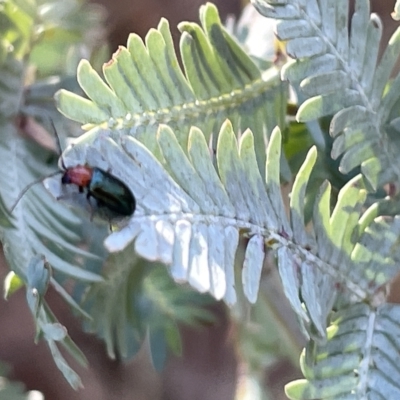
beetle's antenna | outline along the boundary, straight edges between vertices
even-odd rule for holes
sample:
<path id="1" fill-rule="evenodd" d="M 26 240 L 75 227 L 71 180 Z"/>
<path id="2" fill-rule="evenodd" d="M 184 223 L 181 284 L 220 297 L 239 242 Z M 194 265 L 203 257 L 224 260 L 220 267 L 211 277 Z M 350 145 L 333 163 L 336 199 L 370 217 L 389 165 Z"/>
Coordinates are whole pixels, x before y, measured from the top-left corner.
<path id="1" fill-rule="evenodd" d="M 52 126 L 56 139 L 58 149 L 61 160 L 61 164 L 64 169 L 66 169 L 62 155 L 62 150 L 61 141 L 54 123 L 53 119 L 50 116 L 49 119 Z"/>
<path id="2" fill-rule="evenodd" d="M 49 116 L 49 120 L 53 129 L 54 134 L 56 138 L 57 145 L 60 155 L 62 154 L 62 148 L 60 138 L 56 129 L 53 119 Z"/>
<path id="3" fill-rule="evenodd" d="M 12 213 L 18 204 L 21 199 L 30 188 L 37 184 L 42 182 L 45 179 L 54 176 L 58 174 L 62 174 L 63 172 L 58 170 L 45 176 L 43 176 L 37 179 L 30 183 L 22 190 L 13 204 L 9 211 L 11 215 Z M 60 154 L 62 165 L 65 168 L 64 162 L 62 158 L 62 150 L 61 141 L 54 123 L 53 119 L 48 114 L 48 118 L 52 127 L 56 139 L 56 143 Z"/>
<path id="4" fill-rule="evenodd" d="M 22 190 L 13 204 L 9 211 L 10 213 L 11 214 L 14 210 L 25 193 L 33 186 L 37 184 L 42 182 L 45 179 L 62 173 L 62 171 L 54 171 L 56 172 L 50 174 L 43 177 L 41 177 L 30 183 Z"/>

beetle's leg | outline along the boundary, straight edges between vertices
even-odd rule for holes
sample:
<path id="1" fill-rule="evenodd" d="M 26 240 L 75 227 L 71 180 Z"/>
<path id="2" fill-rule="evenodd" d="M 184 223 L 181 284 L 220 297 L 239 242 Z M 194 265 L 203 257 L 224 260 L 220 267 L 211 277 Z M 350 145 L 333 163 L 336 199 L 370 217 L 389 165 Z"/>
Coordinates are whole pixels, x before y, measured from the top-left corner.
<path id="1" fill-rule="evenodd" d="M 79 193 L 83 193 L 84 191 L 84 187 L 82 186 L 78 186 L 79 190 Z M 87 199 L 89 199 L 90 195 L 88 192 Z"/>

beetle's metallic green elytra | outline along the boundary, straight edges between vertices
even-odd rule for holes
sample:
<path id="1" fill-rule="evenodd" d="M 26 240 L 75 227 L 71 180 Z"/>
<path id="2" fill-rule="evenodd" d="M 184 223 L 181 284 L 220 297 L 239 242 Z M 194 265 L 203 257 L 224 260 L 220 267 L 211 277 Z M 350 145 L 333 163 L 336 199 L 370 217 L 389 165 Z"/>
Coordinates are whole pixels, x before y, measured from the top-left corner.
<path id="1" fill-rule="evenodd" d="M 79 165 L 75 167 L 66 168 L 62 177 L 62 184 L 74 184 L 78 186 L 80 193 L 87 189 L 87 196 L 88 200 L 92 197 L 97 201 L 98 208 L 105 208 L 119 216 L 130 216 L 135 212 L 136 202 L 134 196 L 128 187 L 121 181 L 109 173 L 97 167 L 92 168 L 86 165 Z"/>
<path id="2" fill-rule="evenodd" d="M 119 215 L 124 216 L 129 216 L 134 213 L 136 206 L 135 197 L 127 186 L 121 181 L 107 172 L 104 171 L 98 168 L 93 168 L 92 178 L 88 187 L 88 197 L 92 197 L 96 199 L 99 207 L 105 207 Z"/>

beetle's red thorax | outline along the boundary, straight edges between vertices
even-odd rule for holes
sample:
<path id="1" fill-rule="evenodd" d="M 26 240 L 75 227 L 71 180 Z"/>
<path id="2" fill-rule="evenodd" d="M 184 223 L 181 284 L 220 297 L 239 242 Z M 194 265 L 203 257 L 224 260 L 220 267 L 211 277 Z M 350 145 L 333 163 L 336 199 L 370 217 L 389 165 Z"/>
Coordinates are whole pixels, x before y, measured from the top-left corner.
<path id="1" fill-rule="evenodd" d="M 68 168 L 64 173 L 62 177 L 62 184 L 74 184 L 80 187 L 86 187 L 90 184 L 92 177 L 93 172 L 92 168 L 85 166 L 75 166 L 77 167 Z"/>

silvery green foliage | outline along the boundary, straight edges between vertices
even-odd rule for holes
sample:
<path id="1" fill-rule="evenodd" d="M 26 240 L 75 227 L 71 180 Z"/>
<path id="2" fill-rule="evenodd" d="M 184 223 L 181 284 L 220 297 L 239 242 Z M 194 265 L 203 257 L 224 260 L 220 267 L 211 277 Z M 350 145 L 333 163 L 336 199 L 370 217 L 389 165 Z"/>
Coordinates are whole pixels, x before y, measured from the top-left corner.
<path id="1" fill-rule="evenodd" d="M 260 276 L 266 248 L 275 250 L 285 292 L 293 307 L 300 317 L 306 332 L 316 340 L 325 341 L 327 319 L 338 294 L 348 302 L 361 301 L 379 301 L 381 289 L 398 271 L 391 249 L 400 231 L 400 224 L 397 218 L 376 218 L 365 222 L 360 216 L 366 193 L 358 176 L 352 180 L 340 191 L 336 207 L 330 212 L 330 186 L 325 182 L 314 205 L 313 231 L 304 226 L 304 196 L 310 173 L 316 158 L 316 149 L 312 149 L 294 183 L 290 205 L 290 220 L 286 215 L 280 191 L 279 165 L 281 142 L 280 130 L 275 130 L 267 147 L 265 182 L 258 171 L 252 132 L 246 131 L 238 141 L 230 123 L 226 122 L 221 129 L 216 150 L 217 170 L 213 165 L 208 146 L 201 131 L 192 127 L 188 137 L 188 148 L 182 148 L 172 130 L 164 125 L 160 127 L 157 137 L 161 162 L 140 142 L 129 136 L 122 136 L 118 142 L 111 138 L 111 132 L 104 131 L 94 140 L 85 141 L 85 135 L 64 153 L 67 166 L 86 164 L 102 168 L 125 182 L 135 195 L 137 202 L 137 211 L 121 229 L 111 234 L 104 242 L 110 252 L 123 251 L 132 241 L 136 253 L 146 259 L 169 265 L 171 274 L 176 281 L 186 281 L 201 292 L 209 291 L 214 297 L 233 305 L 236 298 L 233 264 L 241 231 L 249 238 L 242 273 L 243 292 L 251 303 L 256 301 Z"/>
<path id="2" fill-rule="evenodd" d="M 23 138 L 18 128 L 26 132 L 58 132 L 62 140 L 68 125 L 53 108 L 54 92 L 61 87 L 72 90 L 71 77 L 61 77 L 38 81 L 28 87 L 24 86 L 28 58 L 38 47 L 47 48 L 46 38 L 53 35 L 36 36 L 38 31 L 45 32 L 49 27 L 61 43 L 51 42 L 58 50 L 68 48 L 65 52 L 70 56 L 77 39 L 81 50 L 83 44 L 77 33 L 82 28 L 87 33 L 87 17 L 94 24 L 98 14 L 87 14 L 81 3 L 74 0 L 36 4 L 31 2 L 7 0 L 0 6 L 0 98 L 0 156 L 2 161 L 0 179 L 0 238 L 9 266 L 14 273 L 9 274 L 5 283 L 5 293 L 9 295 L 22 286 L 26 287 L 28 304 L 32 312 L 37 330 L 37 339 L 45 338 L 56 363 L 73 388 L 81 387 L 80 378 L 68 365 L 57 347 L 61 345 L 81 363 L 85 364 L 85 358 L 69 337 L 65 328 L 59 324 L 43 297 L 50 284 L 71 307 L 88 321 L 95 314 L 99 320 L 87 322 L 86 327 L 105 339 L 110 355 L 131 358 L 149 334 L 150 354 L 154 365 L 157 369 L 161 368 L 169 346 L 179 353 L 180 338 L 176 323 L 193 324 L 210 319 L 210 314 L 200 307 L 210 300 L 186 288 L 176 287 L 164 268 L 148 264 L 146 269 L 141 268 L 144 262 L 136 257 L 124 263 L 128 277 L 136 278 L 135 291 L 125 291 L 132 283 L 125 279 L 120 287 L 109 285 L 119 281 L 115 278 L 122 263 L 117 256 L 109 256 L 103 245 L 105 234 L 109 229 L 109 223 L 95 224 L 80 210 L 67 208 L 60 202 L 56 202 L 41 185 L 42 179 L 49 174 L 58 173 L 57 181 L 60 185 L 60 173 L 56 161 L 58 155 L 29 140 Z M 124 302 L 130 305 L 117 321 L 113 318 L 115 313 L 105 313 L 99 297 L 109 290 L 125 295 Z M 71 64 L 67 61 L 55 66 L 47 64 L 42 73 L 70 70 Z M 107 274 L 107 282 L 100 274 L 105 264 L 111 273 Z M 147 290 L 143 286 L 150 280 L 149 275 L 156 283 Z M 108 296 L 108 305 L 116 306 L 113 296 Z M 20 194 L 23 194 L 15 208 L 10 212 Z M 165 300 L 160 304 L 154 300 L 161 297 Z M 24 191 L 33 181 L 38 183 Z M 73 292 L 65 290 L 65 282 Z M 74 28 L 74 35 L 70 35 L 69 28 Z M 143 309 L 144 304 L 150 305 L 151 309 Z M 90 302 L 98 294 L 97 301 Z M 85 197 L 84 206 L 89 205 Z M 135 342 L 131 341 L 133 331 Z M 34 121 L 34 116 L 41 125 Z"/>
<path id="3" fill-rule="evenodd" d="M 69 366 L 58 348 L 57 343 L 62 343 L 81 365 L 86 366 L 87 364 L 86 358 L 68 335 L 66 328 L 58 322 L 56 318 L 44 300 L 44 296 L 47 290 L 51 279 L 51 268 L 49 264 L 45 262 L 44 256 L 36 255 L 31 260 L 27 270 L 27 274 L 26 297 L 29 308 L 34 318 L 36 329 L 36 341 L 42 336 L 46 340 L 54 360 L 58 367 L 73 388 L 83 387 L 79 377 Z"/>
<path id="4" fill-rule="evenodd" d="M 92 251 L 92 245 L 88 237 L 83 237 L 80 227 L 82 219 L 59 203 L 54 202 L 41 185 L 36 185 L 21 200 L 11 215 L 9 210 L 22 190 L 30 183 L 41 176 L 52 172 L 57 168 L 54 155 L 33 142 L 25 139 L 18 132 L 16 116 L 20 113 L 31 116 L 38 107 L 35 101 L 39 103 L 54 90 L 54 84 L 44 85 L 40 88 L 32 86 L 27 100 L 23 88 L 27 55 L 33 46 L 32 37 L 37 32 L 38 10 L 31 1 L 7 1 L 2 3 L 0 13 L 2 19 L 0 49 L 0 81 L 1 93 L 0 116 L 0 155 L 1 163 L 0 186 L 0 237 L 9 266 L 18 276 L 27 288 L 27 300 L 36 319 L 37 334 L 46 339 L 56 363 L 70 384 L 77 389 L 81 384 L 80 379 L 69 367 L 57 346 L 62 346 L 83 364 L 85 359 L 67 334 L 66 330 L 58 322 L 43 298 L 49 282 L 68 304 L 82 315 L 89 317 L 60 283 L 66 279 L 82 280 L 87 283 L 102 281 L 101 275 L 82 268 L 84 264 L 102 261 Z M 53 267 L 52 274 L 44 268 L 45 262 L 39 254 L 43 254 Z M 41 23 L 50 22 L 46 18 L 42 18 Z M 41 119 L 47 117 L 42 111 Z M 43 289 L 38 293 L 38 286 Z"/>
<path id="5" fill-rule="evenodd" d="M 344 174 L 358 166 L 375 189 L 389 182 L 399 182 L 400 175 L 399 152 L 399 143 L 395 138 L 400 132 L 398 114 L 400 76 L 398 75 L 386 91 L 386 87 L 400 51 L 400 29 L 394 33 L 382 58 L 378 62 L 378 54 L 382 28 L 381 22 L 378 16 L 370 13 L 368 0 L 355 0 L 355 11 L 349 22 L 349 0 L 253 0 L 253 3 L 262 15 L 277 20 L 276 33 L 281 40 L 287 41 L 287 52 L 294 60 L 286 64 L 282 70 L 282 78 L 299 87 L 306 99 L 299 109 L 297 115 L 298 121 L 310 121 L 328 115 L 334 115 L 330 127 L 330 132 L 334 140 L 332 151 L 332 158 L 342 157 L 339 167 Z"/>
<path id="6" fill-rule="evenodd" d="M 87 98 L 62 90 L 57 95 L 58 107 L 65 116 L 90 128 L 95 126 L 108 127 L 119 135 L 131 135 L 140 141 L 153 152 L 157 149 L 156 134 L 159 124 L 167 124 L 173 128 L 178 141 L 186 146 L 188 132 L 191 126 L 198 126 L 206 136 L 206 140 L 215 149 L 221 124 L 227 118 L 231 120 L 236 131 L 253 130 L 258 166 L 262 172 L 265 166 L 265 142 L 276 125 L 284 126 L 285 108 L 281 106 L 286 102 L 287 86 L 279 80 L 279 71 L 275 68 L 263 70 L 253 61 L 224 28 L 214 5 L 208 3 L 200 8 L 201 25 L 185 22 L 178 25 L 181 32 L 180 50 L 183 66 L 182 70 L 175 52 L 168 22 L 163 18 L 156 29 L 151 29 L 144 41 L 136 34 L 130 34 L 126 47 L 120 46 L 110 61 L 103 66 L 104 81 L 86 60 L 82 60 L 77 70 L 77 79 Z M 286 179 L 290 180 L 290 172 L 286 163 L 283 159 L 282 172 Z"/>
<path id="7" fill-rule="evenodd" d="M 298 263 L 292 262 L 295 272 L 291 285 L 284 285 L 293 305 L 300 315 L 306 305 L 310 315 L 321 315 L 330 308 L 325 295 L 320 298 L 320 302 L 307 305 L 309 296 L 330 292 L 337 297 L 332 300 L 337 313 L 319 321 L 312 319 L 318 333 L 313 335 L 301 360 L 302 371 L 306 379 L 293 382 L 285 387 L 288 398 L 295 399 L 393 399 L 400 397 L 397 362 L 395 358 L 398 353 L 398 306 L 386 304 L 386 285 L 399 269 L 399 252 L 397 242 L 399 235 L 398 201 L 396 197 L 375 203 L 360 217 L 361 197 L 351 196 L 346 199 L 340 195 L 329 220 L 328 186 L 323 184 L 314 209 L 314 221 L 316 251 L 322 260 L 328 259 L 337 266 L 335 273 L 346 275 L 351 294 L 342 292 L 342 286 L 332 282 L 332 271 L 321 274 L 312 267 L 301 268 L 301 276 L 306 287 L 300 303 L 295 301 L 297 292 L 292 290 L 296 281 Z M 341 171 L 348 172 L 357 166 L 375 189 L 386 182 L 399 182 L 398 143 L 398 122 L 399 76 L 389 80 L 400 50 L 399 30 L 392 37 L 380 61 L 378 55 L 382 27 L 378 16 L 369 14 L 369 1 L 360 0 L 355 2 L 355 11 L 348 23 L 348 1 L 312 0 L 253 0 L 254 4 L 261 14 L 277 20 L 276 33 L 281 40 L 287 40 L 287 53 L 295 59 L 286 64 L 282 71 L 282 77 L 301 89 L 306 99 L 299 109 L 297 116 L 298 121 L 310 121 L 328 115 L 333 115 L 329 131 L 334 139 L 332 154 L 334 158 L 341 156 Z M 299 175 L 307 174 L 307 161 L 299 172 L 291 196 L 291 205 L 304 195 L 296 187 L 300 182 Z M 376 216 L 384 210 L 395 217 Z M 352 180 L 341 190 L 352 190 Z M 319 284 L 308 286 L 310 276 Z M 322 224 L 315 221 L 317 213 Z M 365 283 L 354 286 L 356 281 Z M 304 234 L 300 232 L 299 241 Z M 326 331 L 326 335 L 317 336 Z"/>
<path id="8" fill-rule="evenodd" d="M 57 96 L 61 112 L 91 129 L 63 153 L 63 161 L 67 167 L 86 164 L 106 170 L 129 186 L 137 199 L 137 209 L 132 217 L 118 222 L 118 229 L 106 238 L 105 245 L 112 254 L 105 276 L 112 278 L 104 282 L 89 266 L 98 261 L 92 248 L 77 255 L 85 260 L 85 269 L 73 265 L 74 259 L 61 263 L 82 244 L 75 230 L 81 219 L 58 203 L 49 204 L 39 187 L 25 198 L 13 220 L 7 210 L 21 187 L 33 179 L 32 173 L 44 170 L 35 163 L 22 173 L 27 154 L 25 145 L 14 140 L 15 126 L 10 120 L 21 99 L 20 64 L 9 56 L 4 83 L 10 102 L 2 106 L 1 123 L 5 133 L 0 146 L 5 158 L 12 153 L 13 163 L 5 164 L 4 180 L 7 193 L 0 203 L 3 241 L 12 265 L 28 287 L 28 302 L 42 333 L 48 338 L 52 351 L 55 341 L 68 339 L 41 298 L 50 282 L 62 291 L 41 257 L 32 257 L 37 249 L 49 252 L 49 260 L 60 273 L 92 283 L 87 301 L 96 318 L 88 327 L 105 339 L 110 355 L 114 355 L 115 344 L 123 356 L 132 354 L 139 343 L 132 340 L 127 309 L 117 314 L 113 312 L 125 293 L 135 293 L 130 277 L 138 255 L 147 260 L 167 264 L 171 275 L 177 282 L 188 282 L 196 289 L 232 304 L 237 300 L 236 288 L 242 284 L 245 296 L 253 304 L 257 299 L 263 263 L 267 250 L 275 254 L 284 290 L 316 352 L 308 351 L 307 365 L 312 366 L 323 354 L 334 369 L 322 369 L 330 376 L 316 375 L 315 383 L 322 397 L 329 399 L 342 389 L 341 398 L 365 398 L 379 376 L 387 374 L 381 358 L 370 358 L 376 344 L 371 339 L 381 333 L 391 340 L 387 321 L 396 318 L 397 308 L 385 305 L 376 308 L 385 298 L 385 285 L 398 272 L 399 256 L 396 245 L 400 230 L 399 218 L 377 217 L 374 206 L 362 215 L 366 193 L 359 175 L 342 187 L 335 207 L 331 211 L 331 188 L 327 181 L 321 187 L 314 206 L 312 226 L 304 226 L 305 191 L 316 159 L 316 148 L 311 149 L 294 182 L 287 214 L 280 188 L 280 178 L 286 165 L 281 159 L 281 135 L 278 128 L 271 134 L 273 126 L 282 122 L 287 94 L 273 69 L 262 72 L 221 26 L 215 7 L 209 4 L 201 9 L 202 28 L 195 24 L 182 23 L 181 53 L 185 70 L 181 72 L 175 55 L 167 22 L 163 19 L 157 30 L 151 30 L 144 44 L 137 36 L 131 35 L 126 49 L 122 47 L 104 67 L 105 83 L 87 61 L 80 62 L 78 80 L 89 99 L 62 90 Z M 354 114 L 365 107 L 366 120 L 371 123 L 370 109 L 384 113 L 380 90 L 386 82 L 396 40 L 375 75 L 379 78 L 373 91 L 379 100 L 366 105 L 360 101 L 370 98 L 363 95 L 373 80 L 363 65 L 366 39 L 355 37 L 346 47 L 347 24 L 346 3 L 343 10 L 330 1 L 283 1 L 257 2 L 259 9 L 285 20 L 280 29 L 289 41 L 289 50 L 302 60 L 284 70 L 292 82 L 301 81 L 310 98 L 298 112 L 305 121 L 345 107 L 346 113 L 335 115 L 336 131 L 345 142 L 344 169 L 361 157 L 351 145 L 361 140 L 369 146 L 377 142 L 355 126 Z M 346 340 L 332 335 L 335 326 L 345 330 L 364 316 L 368 315 L 367 329 L 358 331 L 364 346 L 355 350 L 349 363 L 361 357 L 360 375 L 336 379 L 336 367 L 345 363 Z M 353 27 L 376 39 L 376 17 L 368 24 L 362 1 L 358 1 Z M 306 370 L 307 381 L 293 386 L 292 398 L 313 398 L 313 371 Z M 239 283 L 235 280 L 233 263 L 241 236 L 248 240 Z M 343 59 L 344 70 L 324 72 L 323 65 L 337 67 L 333 43 L 349 55 Z M 54 177 L 45 183 L 54 196 L 74 194 Z M 149 342 L 159 349 L 161 327 L 152 324 L 149 334 Z M 91 211 L 85 196 L 78 193 L 72 200 Z M 336 25 L 329 24 L 337 11 L 340 15 L 340 36 L 335 36 Z M 156 365 L 166 355 L 164 347 L 158 352 L 151 352 Z M 348 97 L 338 94 L 337 82 L 346 85 Z M 360 163 L 365 175 L 374 182 L 367 164 Z M 381 390 L 391 387 L 382 378 L 376 385 Z M 344 77 L 348 63 L 357 74 Z M 382 118 L 371 125 L 380 133 Z M 330 319 L 333 305 L 339 312 L 336 319 Z M 64 291 L 64 296 L 82 312 L 73 299 Z M 22 176 L 25 181 L 16 185 L 14 176 Z M 340 350 L 332 351 L 329 347 L 334 340 Z M 123 281 L 125 285 L 113 286 L 113 279 Z M 393 165 L 384 169 L 391 177 Z M 28 215 L 22 212 L 22 205 L 32 212 Z M 363 53 L 356 58 L 349 49 Z M 320 11 L 328 16 L 317 20 Z M 139 325 L 138 333 L 142 334 L 146 329 Z M 142 304 L 141 316 L 148 310 Z M 382 356 L 387 345 L 380 345 Z M 332 389 L 332 381 L 341 387 Z M 379 174 L 379 184 L 386 181 Z M 316 59 L 326 64 L 313 64 Z M 391 394 L 398 394 L 394 385 Z M 396 93 L 389 89 L 393 100 Z"/>
<path id="9" fill-rule="evenodd" d="M 400 327 L 399 323 L 400 311 L 399 305 L 389 304 L 384 304 L 376 309 L 372 309 L 366 303 L 359 303 L 343 309 L 332 315 L 330 319 L 330 325 L 327 330 L 328 340 L 326 344 L 320 345 L 312 341 L 309 342 L 301 357 L 300 363 L 302 371 L 306 379 L 295 381 L 287 385 L 286 392 L 290 399 L 397 399 L 400 395 L 398 356 Z"/>
<path id="10" fill-rule="evenodd" d="M 181 354 L 179 323 L 195 326 L 200 321 L 213 322 L 213 317 L 211 313 L 198 305 L 208 305 L 211 301 L 211 297 L 205 297 L 191 290 L 189 286 L 184 287 L 177 285 L 169 276 L 164 264 L 151 263 L 138 257 L 132 246 L 123 252 L 118 252 L 109 256 L 104 265 L 102 273 L 104 281 L 90 285 L 83 297 L 82 307 L 91 315 L 91 319 L 85 321 L 85 329 L 95 334 L 104 340 L 109 356 L 114 359 L 130 360 L 142 348 L 144 339 L 148 338 L 151 359 L 154 367 L 158 370 L 163 369 L 168 353 L 172 350 L 177 354 Z"/>
<path id="11" fill-rule="evenodd" d="M 322 348 L 330 343 L 329 326 L 332 308 L 348 310 L 364 302 L 372 313 L 384 299 L 386 285 L 399 270 L 396 243 L 400 230 L 399 218 L 377 216 L 374 206 L 362 215 L 366 191 L 359 175 L 342 187 L 335 207 L 331 211 L 331 189 L 328 181 L 322 185 L 315 202 L 311 228 L 304 225 L 305 192 L 316 158 L 316 149 L 311 149 L 295 180 L 290 200 L 288 218 L 280 191 L 280 167 L 281 138 L 278 130 L 271 135 L 265 156 L 254 137 L 259 137 L 259 131 L 236 134 L 236 125 L 226 122 L 217 133 L 215 122 L 201 120 L 197 123 L 205 132 L 192 127 L 188 136 L 185 132 L 193 122 L 185 123 L 186 114 L 180 119 L 171 118 L 176 106 L 164 110 L 151 102 L 149 85 L 142 85 L 147 73 L 135 73 L 135 84 L 124 81 L 120 88 L 116 80 L 131 74 L 133 66 L 139 71 L 140 61 L 128 41 L 128 50 L 122 49 L 104 69 L 107 84 L 103 82 L 87 63 L 81 63 L 78 75 L 80 83 L 88 96 L 89 100 L 64 92 L 58 94 L 59 107 L 63 113 L 76 120 L 90 123 L 86 126 L 91 129 L 63 154 L 67 166 L 86 164 L 107 170 L 128 185 L 137 199 L 137 212 L 106 239 L 105 244 L 110 252 L 135 252 L 146 259 L 167 264 L 172 277 L 179 282 L 188 282 L 200 292 L 208 292 L 232 305 L 236 300 L 236 289 L 240 283 L 249 302 L 256 302 L 265 251 L 274 251 L 285 293 L 295 311 L 310 342 Z M 241 235 L 248 239 L 240 282 L 235 281 L 233 263 Z M 137 92 L 149 109 L 138 109 L 136 117 L 129 111 L 127 95 L 135 97 Z M 200 70 L 186 66 L 186 77 L 191 86 L 201 93 L 193 71 L 198 75 Z M 164 20 L 153 35 L 167 39 L 169 35 Z M 179 85 L 174 86 L 168 81 L 158 89 L 172 94 Z M 292 398 L 309 398 L 306 391 L 298 390 Z M 207 5 L 203 15 L 206 21 L 214 14 Z M 152 56 L 149 35 L 147 40 L 148 56 L 144 52 L 140 58 Z M 354 386 L 342 386 L 350 398 Z M 363 369 L 369 379 L 377 371 Z M 359 391 L 362 396 L 369 390 L 364 384 Z M 157 125 L 162 122 L 168 122 L 173 129 Z M 187 83 L 183 77 L 180 86 L 188 88 Z M 316 110 L 310 99 L 308 110 Z M 322 116 L 324 112 L 316 112 L 312 118 Z M 266 160 L 265 167 L 260 166 L 260 160 Z M 305 116 L 306 104 L 300 110 Z M 183 56 L 187 49 L 182 44 Z M 161 64 L 169 71 L 170 65 Z M 211 130 L 214 137 L 209 141 Z"/>

